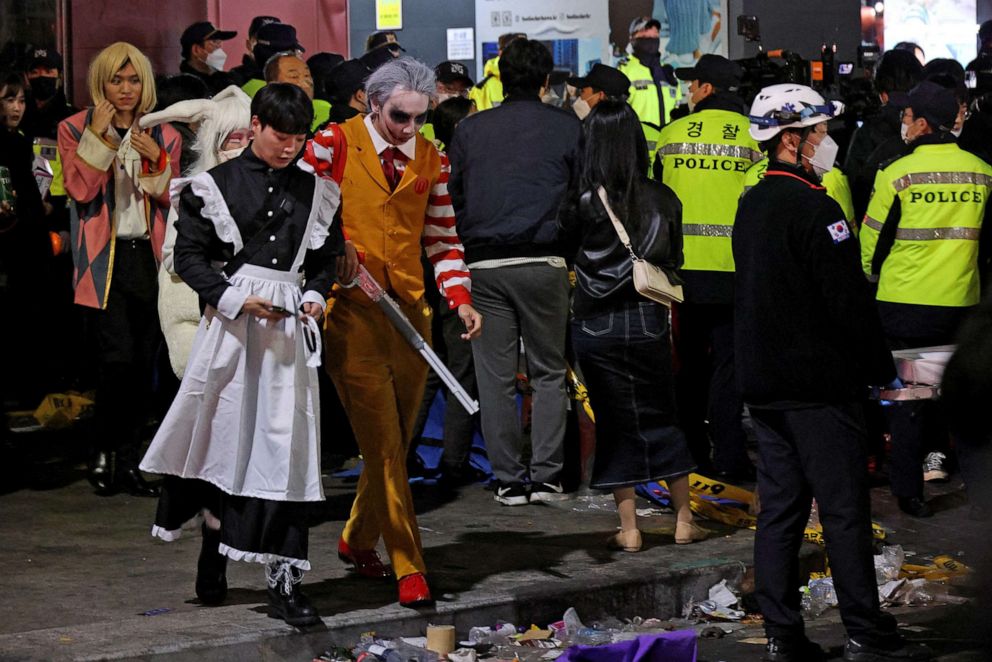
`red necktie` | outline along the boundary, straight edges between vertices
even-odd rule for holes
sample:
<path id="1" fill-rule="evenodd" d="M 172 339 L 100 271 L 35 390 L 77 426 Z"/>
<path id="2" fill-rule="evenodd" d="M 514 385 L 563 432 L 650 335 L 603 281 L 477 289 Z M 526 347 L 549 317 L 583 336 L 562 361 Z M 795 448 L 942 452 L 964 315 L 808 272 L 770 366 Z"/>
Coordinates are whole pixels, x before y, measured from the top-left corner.
<path id="1" fill-rule="evenodd" d="M 391 146 L 385 149 L 381 154 L 383 171 L 391 190 L 395 190 L 402 177 L 402 172 L 397 166 L 397 161 L 405 160 L 404 155 L 396 148 Z"/>

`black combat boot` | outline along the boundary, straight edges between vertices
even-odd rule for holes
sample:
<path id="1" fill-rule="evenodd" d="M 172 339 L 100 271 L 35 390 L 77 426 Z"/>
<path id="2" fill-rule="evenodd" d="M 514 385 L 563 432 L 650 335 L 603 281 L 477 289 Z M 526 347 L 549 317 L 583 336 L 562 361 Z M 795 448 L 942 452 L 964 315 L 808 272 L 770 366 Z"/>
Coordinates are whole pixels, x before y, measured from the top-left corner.
<path id="1" fill-rule="evenodd" d="M 270 617 L 284 620 L 287 624 L 298 627 L 313 625 L 321 622 L 318 612 L 302 592 L 300 586 L 304 572 L 285 561 L 276 561 L 268 564 L 266 568 Z"/>

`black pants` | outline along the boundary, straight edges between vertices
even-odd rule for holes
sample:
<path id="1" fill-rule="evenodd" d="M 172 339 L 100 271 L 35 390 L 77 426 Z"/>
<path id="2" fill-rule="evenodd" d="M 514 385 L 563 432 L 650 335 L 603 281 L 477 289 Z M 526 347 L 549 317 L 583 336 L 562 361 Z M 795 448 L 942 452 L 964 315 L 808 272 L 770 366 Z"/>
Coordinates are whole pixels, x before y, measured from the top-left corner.
<path id="1" fill-rule="evenodd" d="M 687 304 L 678 306 L 678 331 L 676 339 L 676 352 L 680 365 L 676 378 L 676 395 L 681 426 L 686 434 L 691 452 L 697 464 L 704 471 L 710 467 L 710 445 L 712 440 L 712 467 L 719 472 L 744 473 L 750 469 L 751 463 L 746 451 L 746 437 L 742 425 L 743 402 L 738 389 L 734 365 L 733 304 Z"/>
<path id="2" fill-rule="evenodd" d="M 798 555 L 812 500 L 816 497 L 842 619 L 849 635 L 861 641 L 884 641 L 894 636 L 896 621 L 880 612 L 874 569 L 863 415 L 859 404 L 824 405 L 798 409 L 751 409 L 759 446 L 758 489 L 762 499 L 755 544 L 756 593 L 768 636 L 791 640 L 803 636 L 804 624 L 800 610 Z"/>
<path id="3" fill-rule="evenodd" d="M 89 321 L 93 325 L 97 348 L 98 376 L 96 411 L 99 437 L 96 444 L 98 451 L 117 451 L 119 461 L 126 466 L 136 466 L 141 441 L 139 432 L 153 406 L 152 395 L 156 353 L 161 340 L 161 332 L 157 310 L 157 267 L 149 240 L 117 240 L 109 295 L 106 309 L 89 311 Z"/>
<path id="4" fill-rule="evenodd" d="M 948 454 L 949 435 L 939 403 L 934 400 L 896 402 L 884 408 L 892 438 L 892 447 L 889 460 L 889 476 L 892 495 L 907 498 L 923 498 L 924 488 L 922 463 L 927 452 L 935 449 Z M 887 337 L 891 349 L 896 350 L 953 344 L 953 335 L 925 338 Z"/>

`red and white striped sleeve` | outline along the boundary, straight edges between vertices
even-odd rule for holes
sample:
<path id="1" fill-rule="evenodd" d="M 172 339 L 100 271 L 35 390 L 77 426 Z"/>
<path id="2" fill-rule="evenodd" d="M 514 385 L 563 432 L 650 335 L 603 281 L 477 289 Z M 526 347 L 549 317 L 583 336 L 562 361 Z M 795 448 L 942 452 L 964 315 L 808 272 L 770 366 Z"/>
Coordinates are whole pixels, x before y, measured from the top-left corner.
<path id="1" fill-rule="evenodd" d="M 342 130 L 335 124 L 330 124 L 323 130 L 315 134 L 313 138 L 307 142 L 303 156 L 297 163 L 298 167 L 306 172 L 317 175 L 319 177 L 334 180 L 339 186 L 343 178 L 347 154 L 347 141 Z"/>
<path id="2" fill-rule="evenodd" d="M 441 168 L 440 175 L 430 193 L 425 217 L 424 232 L 422 240 L 425 252 L 434 269 L 436 281 L 441 295 L 447 299 L 449 308 L 454 308 L 463 304 L 471 304 L 471 284 L 470 275 L 464 259 L 464 248 L 456 232 L 454 211 L 448 188 L 450 166 L 447 156 L 441 151 Z"/>

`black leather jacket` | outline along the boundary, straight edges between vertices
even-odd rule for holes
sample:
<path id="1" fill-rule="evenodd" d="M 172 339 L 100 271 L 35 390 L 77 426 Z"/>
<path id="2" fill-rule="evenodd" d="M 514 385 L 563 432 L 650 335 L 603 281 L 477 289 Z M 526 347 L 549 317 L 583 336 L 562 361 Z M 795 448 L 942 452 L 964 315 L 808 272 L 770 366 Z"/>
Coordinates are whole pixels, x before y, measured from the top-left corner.
<path id="1" fill-rule="evenodd" d="M 597 315 L 632 302 L 648 301 L 633 288 L 632 260 L 617 233 L 595 191 L 584 191 L 561 221 L 563 231 L 579 245 L 574 261 L 577 284 L 573 305 L 574 316 L 581 319 Z M 644 179 L 635 188 L 636 212 L 630 220 L 623 217 L 623 210 L 614 209 L 628 233 L 635 254 L 664 269 L 674 281 L 678 282 L 675 272 L 683 263 L 681 224 L 682 206 L 676 195 L 668 186 L 656 181 Z"/>

